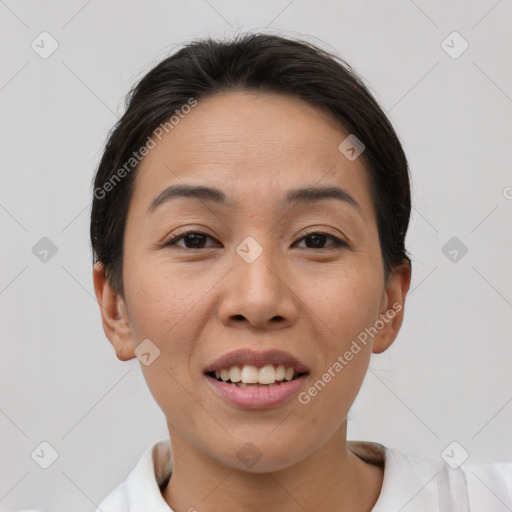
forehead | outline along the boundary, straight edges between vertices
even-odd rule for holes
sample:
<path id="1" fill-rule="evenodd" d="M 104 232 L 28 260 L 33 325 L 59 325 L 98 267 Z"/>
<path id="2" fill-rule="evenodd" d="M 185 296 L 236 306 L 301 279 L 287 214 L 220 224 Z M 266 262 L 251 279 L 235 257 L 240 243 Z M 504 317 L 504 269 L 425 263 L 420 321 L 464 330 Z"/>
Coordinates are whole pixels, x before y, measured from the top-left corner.
<path id="1" fill-rule="evenodd" d="M 137 172 L 133 201 L 143 202 L 147 207 L 162 189 L 174 184 L 205 185 L 223 189 L 240 206 L 261 196 L 268 200 L 282 201 L 287 191 L 305 186 L 338 186 L 350 191 L 369 217 L 374 213 L 370 195 L 369 178 L 362 157 L 350 162 L 337 148 L 350 133 L 328 112 L 288 95 L 240 91 L 221 93 L 201 100 L 188 114 L 184 115 L 169 133 L 164 133 L 161 141 L 155 138 L 156 145 L 144 158 Z"/>

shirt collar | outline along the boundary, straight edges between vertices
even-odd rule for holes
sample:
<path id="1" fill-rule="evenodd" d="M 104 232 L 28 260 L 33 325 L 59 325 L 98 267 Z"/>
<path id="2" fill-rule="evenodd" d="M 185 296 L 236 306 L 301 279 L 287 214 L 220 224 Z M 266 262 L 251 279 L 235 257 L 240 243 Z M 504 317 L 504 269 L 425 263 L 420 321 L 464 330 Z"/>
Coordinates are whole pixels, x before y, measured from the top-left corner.
<path id="1" fill-rule="evenodd" d="M 173 467 L 172 452 L 169 438 L 160 440 L 148 447 L 127 479 L 127 490 L 129 507 L 130 512 L 146 512 L 150 510 L 154 512 L 173 512 L 163 498 L 162 493 L 171 476 Z M 370 464 L 384 467 L 386 459 L 386 448 L 378 443 L 362 441 L 347 441 L 347 448 L 358 457 Z"/>
<path id="2" fill-rule="evenodd" d="M 172 461 L 171 445 L 169 439 L 164 439 L 155 443 L 147 448 L 137 464 L 128 477 L 126 483 L 129 511 L 132 512 L 146 512 L 150 510 L 153 512 L 168 512 L 173 511 L 163 499 L 162 491 L 171 475 L 173 466 Z"/>

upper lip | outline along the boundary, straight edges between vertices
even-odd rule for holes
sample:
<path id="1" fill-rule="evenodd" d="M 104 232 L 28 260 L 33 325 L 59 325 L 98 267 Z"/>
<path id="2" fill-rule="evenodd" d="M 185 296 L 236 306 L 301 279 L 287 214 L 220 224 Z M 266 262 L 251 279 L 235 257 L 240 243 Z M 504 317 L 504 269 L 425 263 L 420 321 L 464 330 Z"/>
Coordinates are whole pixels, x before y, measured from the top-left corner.
<path id="1" fill-rule="evenodd" d="M 245 365 L 253 365 L 259 368 L 268 365 L 282 365 L 286 368 L 291 367 L 295 369 L 298 373 L 309 373 L 309 369 L 307 365 L 288 353 L 280 350 L 271 350 L 259 352 L 249 349 L 241 349 L 226 354 L 220 357 L 210 364 L 204 369 L 204 373 L 220 370 L 236 365 L 241 367 Z"/>

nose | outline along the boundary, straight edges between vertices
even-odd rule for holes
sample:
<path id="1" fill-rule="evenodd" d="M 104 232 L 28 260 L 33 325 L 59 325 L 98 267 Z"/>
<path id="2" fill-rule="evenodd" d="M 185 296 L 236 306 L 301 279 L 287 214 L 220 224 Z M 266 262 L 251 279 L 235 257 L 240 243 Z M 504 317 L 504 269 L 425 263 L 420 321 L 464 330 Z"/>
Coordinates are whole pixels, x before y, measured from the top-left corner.
<path id="1" fill-rule="evenodd" d="M 242 326 L 246 325 L 259 330 L 268 330 L 286 328 L 291 326 L 298 320 L 300 305 L 299 296 L 294 292 L 290 274 L 281 260 L 272 256 L 271 249 L 265 249 L 253 262 L 248 262 L 238 255 L 234 253 L 232 270 L 225 285 L 225 292 L 222 297 L 218 312 L 221 322 L 227 326 Z"/>

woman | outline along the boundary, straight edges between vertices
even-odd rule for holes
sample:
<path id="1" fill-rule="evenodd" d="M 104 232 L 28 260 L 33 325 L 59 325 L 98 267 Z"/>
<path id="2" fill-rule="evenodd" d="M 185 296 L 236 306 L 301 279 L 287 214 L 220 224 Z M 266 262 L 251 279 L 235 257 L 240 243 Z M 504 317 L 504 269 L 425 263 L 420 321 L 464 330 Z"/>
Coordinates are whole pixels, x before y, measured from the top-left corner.
<path id="1" fill-rule="evenodd" d="M 371 94 L 346 63 L 309 43 L 263 34 L 247 34 L 227 43 L 210 39 L 192 42 L 147 73 L 131 93 L 126 112 L 110 135 L 95 178 L 90 232 L 94 254 L 94 284 L 106 334 L 122 362 L 138 356 L 149 389 L 165 415 L 170 439 L 151 444 L 132 473 L 100 504 L 100 510 L 190 511 L 247 510 L 325 511 L 474 510 L 495 505 L 495 495 L 468 487 L 468 467 L 415 458 L 375 443 L 347 441 L 347 414 L 359 391 L 372 353 L 382 353 L 392 344 L 401 327 L 412 264 L 404 246 L 411 208 L 407 160 L 394 130 Z M 512 463 L 479 467 L 503 501 L 512 502 Z"/>

